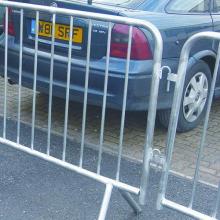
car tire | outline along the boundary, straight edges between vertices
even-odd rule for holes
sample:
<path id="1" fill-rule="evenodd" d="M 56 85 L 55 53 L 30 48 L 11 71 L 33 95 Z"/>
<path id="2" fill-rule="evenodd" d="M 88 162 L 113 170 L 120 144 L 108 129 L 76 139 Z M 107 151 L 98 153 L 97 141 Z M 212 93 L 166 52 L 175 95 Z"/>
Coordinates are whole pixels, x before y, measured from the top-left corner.
<path id="1" fill-rule="evenodd" d="M 186 132 L 191 130 L 197 127 L 201 122 L 204 117 L 207 107 L 208 96 L 210 90 L 212 77 L 211 72 L 209 66 L 205 62 L 200 60 L 189 69 L 187 73 L 184 87 L 183 94 L 177 128 L 177 132 Z M 162 110 L 158 112 L 158 119 L 160 124 L 166 128 L 168 128 L 169 124 L 171 110 L 169 109 L 167 110 Z"/>

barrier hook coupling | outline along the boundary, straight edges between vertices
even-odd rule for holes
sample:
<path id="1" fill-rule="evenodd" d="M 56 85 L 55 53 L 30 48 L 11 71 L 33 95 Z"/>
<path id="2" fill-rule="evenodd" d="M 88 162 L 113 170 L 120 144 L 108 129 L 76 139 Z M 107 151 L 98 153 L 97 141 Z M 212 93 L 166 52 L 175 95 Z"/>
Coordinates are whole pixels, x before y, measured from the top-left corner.
<path id="1" fill-rule="evenodd" d="M 165 72 L 167 73 L 167 87 L 166 91 L 169 92 L 170 90 L 171 81 L 172 82 L 176 82 L 177 80 L 177 74 L 173 73 L 172 72 L 171 68 L 168 66 L 163 66 L 161 69 L 161 73 L 162 71 L 161 75 L 164 71 Z"/>
<path id="2" fill-rule="evenodd" d="M 159 170 L 164 166 L 165 162 L 165 157 L 161 152 L 159 149 L 153 149 L 152 152 L 152 157 L 150 163 L 151 161 L 152 166 L 156 168 L 158 170 Z"/>

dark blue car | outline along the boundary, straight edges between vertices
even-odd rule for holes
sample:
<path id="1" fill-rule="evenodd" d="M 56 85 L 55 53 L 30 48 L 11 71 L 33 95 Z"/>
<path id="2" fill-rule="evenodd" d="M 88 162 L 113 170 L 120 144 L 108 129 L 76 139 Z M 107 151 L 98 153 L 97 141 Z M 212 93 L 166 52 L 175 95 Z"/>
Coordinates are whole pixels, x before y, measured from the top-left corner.
<path id="1" fill-rule="evenodd" d="M 136 18 L 152 22 L 160 30 L 164 42 L 163 65 L 168 66 L 176 73 L 181 49 L 185 41 L 193 34 L 203 31 L 220 31 L 220 0 L 119 0 L 115 1 L 107 0 L 94 0 L 90 4 L 85 0 L 24 0 L 20 2 L 45 5 L 54 5 L 58 7 Z M 178 131 L 186 131 L 196 127 L 203 117 L 206 106 L 216 55 L 216 42 L 201 40 L 193 48 L 189 63 L 178 126 Z M 131 60 L 129 78 L 127 105 L 127 110 L 140 111 L 148 109 L 149 98 L 152 70 L 153 45 L 154 43 L 147 32 L 138 28 L 134 28 L 132 39 Z M 107 107 L 115 109 L 121 109 L 122 105 L 126 59 L 126 46 L 128 38 L 128 26 L 115 24 L 112 33 L 111 52 L 107 101 Z M 93 21 L 88 99 L 89 104 L 101 106 L 103 98 L 104 76 L 105 70 L 108 27 L 107 23 Z M 84 19 L 74 18 L 74 30 L 75 38 L 73 46 L 70 93 L 71 100 L 82 102 L 84 94 L 85 70 L 87 43 L 86 34 L 88 30 L 88 22 Z M 66 87 L 67 58 L 68 44 L 65 26 L 69 24 L 69 18 L 58 14 L 56 23 L 60 24 L 56 39 L 53 90 L 53 96 L 65 97 Z M 49 84 L 51 35 L 46 30 L 51 24 L 51 15 L 40 13 L 40 23 L 37 83 L 37 90 L 44 93 L 48 93 Z M 34 59 L 35 13 L 30 11 L 25 11 L 22 85 L 29 88 L 33 86 Z M 9 47 L 8 75 L 12 82 L 18 83 L 19 51 L 19 24 L 20 10 L 11 9 L 9 20 Z M 161 81 L 158 104 L 158 118 L 164 126 L 168 125 L 174 86 L 171 82 L 171 88 L 167 90 L 167 78 L 165 73 Z M 220 75 L 219 75 L 215 93 L 216 98 L 220 95 Z M 0 57 L 4 57 L 4 42 L 0 48 Z M 4 59 L 0 59 L 1 74 L 4 67 Z"/>

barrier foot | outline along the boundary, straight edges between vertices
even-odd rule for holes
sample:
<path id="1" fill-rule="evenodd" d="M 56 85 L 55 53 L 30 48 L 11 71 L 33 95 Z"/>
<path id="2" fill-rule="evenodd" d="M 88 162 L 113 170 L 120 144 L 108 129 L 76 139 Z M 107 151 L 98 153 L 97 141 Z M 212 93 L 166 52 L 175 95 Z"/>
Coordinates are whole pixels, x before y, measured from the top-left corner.
<path id="1" fill-rule="evenodd" d="M 124 199 L 125 199 L 136 214 L 140 214 L 142 212 L 142 208 L 141 207 L 134 199 L 131 195 L 131 194 L 123 190 L 119 189 L 120 194 L 122 195 Z"/>
<path id="2" fill-rule="evenodd" d="M 108 209 L 111 197 L 113 186 L 112 184 L 106 184 L 106 187 L 103 199 L 102 204 L 100 211 L 98 220 L 105 220 L 105 219 Z"/>

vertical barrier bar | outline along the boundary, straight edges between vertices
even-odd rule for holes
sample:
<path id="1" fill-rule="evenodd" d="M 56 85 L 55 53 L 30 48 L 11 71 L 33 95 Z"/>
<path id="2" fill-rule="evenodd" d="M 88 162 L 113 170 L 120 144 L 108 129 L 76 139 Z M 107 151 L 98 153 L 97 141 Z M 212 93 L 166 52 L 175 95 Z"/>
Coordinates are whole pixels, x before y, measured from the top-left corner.
<path id="1" fill-rule="evenodd" d="M 122 156 L 123 144 L 124 133 L 125 121 L 126 108 L 127 102 L 127 98 L 128 84 L 129 78 L 130 60 L 131 54 L 132 36 L 133 26 L 129 26 L 129 31 L 128 44 L 127 55 L 126 68 L 124 86 L 123 102 L 122 111 L 121 121 L 120 134 L 119 147 L 118 156 L 117 171 L 116 176 L 116 180 L 119 181 L 120 177 L 121 160 Z"/>
<path id="2" fill-rule="evenodd" d="M 98 220 L 105 220 L 109 204 L 111 197 L 113 187 L 112 184 L 108 184 L 107 183 L 105 192 L 104 197 L 102 203 L 101 209 L 100 211 Z"/>
<path id="3" fill-rule="evenodd" d="M 89 21 L 88 35 L 87 50 L 86 66 L 85 83 L 84 98 L 83 111 L 82 128 L 81 146 L 80 155 L 80 160 L 79 165 L 82 169 L 83 163 L 85 139 L 85 133 L 86 123 L 87 105 L 88 93 L 89 75 L 89 71 L 90 67 L 89 66 L 90 62 L 91 46 L 92 27 L 92 22 L 90 18 Z"/>
<path id="4" fill-rule="evenodd" d="M 50 77 L 49 94 L 49 98 L 48 115 L 48 128 L 47 145 L 47 155 L 50 155 L 51 136 L 51 130 L 52 112 L 52 101 L 53 87 L 53 83 L 54 65 L 54 61 L 55 41 L 55 36 L 56 14 L 53 14 L 52 19 L 52 32 L 51 49 L 51 55 L 50 72 Z"/>
<path id="5" fill-rule="evenodd" d="M 35 34 L 35 47 L 34 64 L 34 74 L 33 91 L 33 96 L 32 113 L 32 123 L 31 140 L 31 148 L 33 151 L 34 147 L 35 131 L 35 127 L 36 109 L 36 94 L 37 78 L 38 60 L 38 48 L 39 30 L 39 11 L 37 11 L 36 14 Z"/>
<path id="6" fill-rule="evenodd" d="M 189 208 L 192 208 L 195 197 L 197 183 L 199 178 L 199 169 L 203 152 L 204 150 L 208 127 L 210 114 L 214 95 L 216 82 L 218 74 L 218 71 L 220 59 L 220 43 L 219 43 L 217 56 L 216 59 L 215 67 L 211 85 L 210 92 L 208 99 L 207 111 L 206 112 L 205 121 L 203 129 L 202 137 L 198 153 L 198 155 L 196 163 L 196 167 L 194 177 L 192 193 L 191 199 L 189 204 Z"/>
<path id="7" fill-rule="evenodd" d="M 7 73 L 8 69 L 8 18 L 9 10 L 7 6 L 5 9 L 5 52 L 4 73 L 4 111 L 3 128 L 3 137 L 5 140 L 6 136 L 7 116 L 7 82 L 8 77 Z"/>
<path id="8" fill-rule="evenodd" d="M 103 103 L 102 110 L 101 127 L 100 133 L 99 148 L 99 154 L 98 161 L 97 172 L 99 175 L 101 170 L 102 154 L 103 150 L 104 134 L 105 123 L 106 109 L 107 94 L 108 84 L 109 68 L 110 54 L 111 40 L 112 24 L 113 23 L 109 22 L 108 27 L 108 39 L 107 46 L 106 63 L 105 75 L 104 88 Z"/>
<path id="9" fill-rule="evenodd" d="M 162 72 L 161 65 L 163 49 L 163 42 L 162 37 L 158 29 L 154 28 L 156 27 L 149 26 L 153 35 L 155 38 L 154 58 L 153 60 L 154 64 L 153 68 L 152 77 L 150 96 L 148 113 L 147 122 L 146 137 L 144 151 L 144 155 L 142 173 L 140 188 L 140 192 L 139 201 L 141 205 L 146 205 L 147 201 L 147 191 L 149 179 L 150 165 L 150 161 L 152 157 L 153 149 L 153 143 L 155 126 L 157 107 L 160 80 L 162 76 Z"/>
<path id="10" fill-rule="evenodd" d="M 19 75 L 18 92 L 18 111 L 17 132 L 17 142 L 19 145 L 20 141 L 20 128 L 21 112 L 21 92 L 22 76 L 22 68 L 23 52 L 23 22 L 24 12 L 22 8 L 20 11 L 20 43 L 19 60 Z"/>
<path id="11" fill-rule="evenodd" d="M 218 209 L 220 204 L 220 182 L 219 182 L 217 195 L 216 199 L 216 203 L 214 209 L 212 217 L 215 218 L 217 218 Z"/>
<path id="12" fill-rule="evenodd" d="M 72 51 L 73 33 L 73 18 L 71 15 L 70 20 L 70 34 L 69 43 L 68 58 L 68 62 L 67 79 L 66 97 L 65 110 L 64 128 L 63 151 L 63 153 L 62 158 L 64 162 L 66 159 L 66 153 L 67 137 L 68 123 L 69 105 L 70 82 L 71 78 L 71 73 L 72 55 Z"/>

